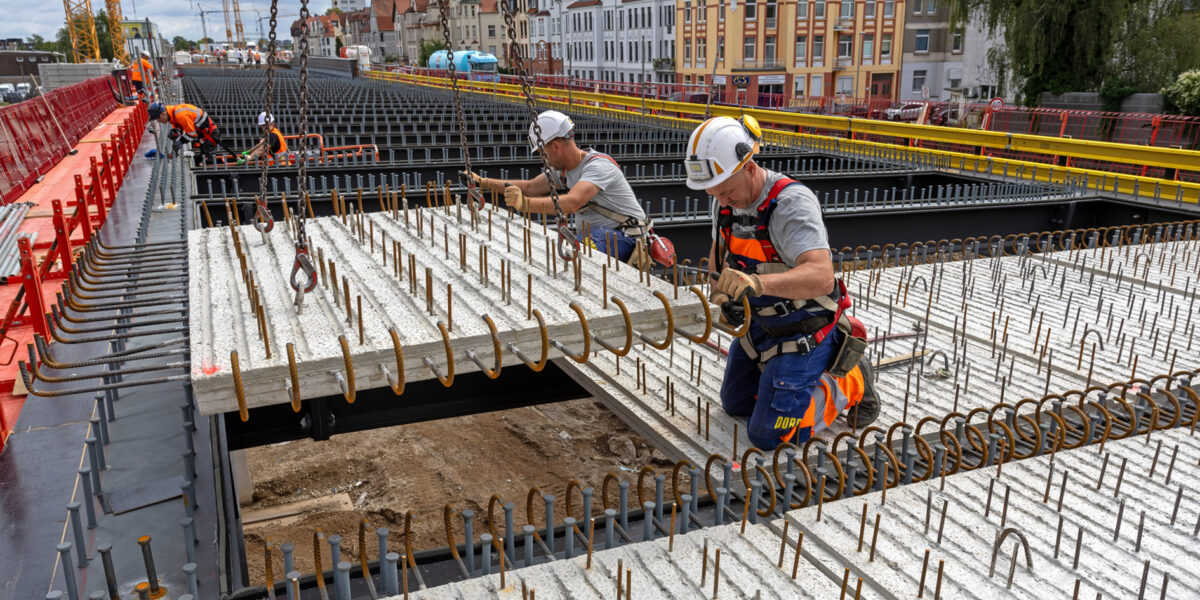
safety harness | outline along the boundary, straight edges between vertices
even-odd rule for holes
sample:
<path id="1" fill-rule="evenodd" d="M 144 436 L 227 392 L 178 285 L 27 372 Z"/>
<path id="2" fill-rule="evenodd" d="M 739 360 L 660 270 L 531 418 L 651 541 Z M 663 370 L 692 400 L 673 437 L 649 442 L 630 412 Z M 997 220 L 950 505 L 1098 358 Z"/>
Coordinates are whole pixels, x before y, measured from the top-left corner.
<path id="1" fill-rule="evenodd" d="M 803 301 L 799 301 L 773 296 L 762 296 L 751 299 L 751 311 L 758 325 L 770 336 L 779 341 L 760 353 L 747 335 L 738 339 L 748 356 L 757 360 L 761 366 L 775 356 L 792 353 L 806 354 L 814 349 L 840 325 L 849 330 L 851 326 L 847 312 L 851 305 L 851 300 L 842 281 L 838 279 L 831 294 Z M 754 215 L 735 215 L 731 207 L 723 207 L 718 211 L 717 228 L 725 247 L 723 259 L 726 266 L 750 274 L 780 273 L 791 269 L 783 261 L 770 238 L 769 227 L 771 217 L 778 204 L 778 196 L 785 188 L 799 182 L 783 176 L 769 190 L 766 200 L 759 205 Z M 734 224 L 753 228 L 753 238 L 738 238 L 733 235 Z"/>
<path id="2" fill-rule="evenodd" d="M 632 216 L 623 214 L 603 206 L 594 201 L 590 201 L 579 210 L 589 210 L 618 223 L 617 229 L 628 236 L 636 238 L 645 236 L 651 232 L 652 222 L 648 219 L 642 219 Z M 585 165 L 597 158 L 602 158 L 606 159 L 619 169 L 619 165 L 611 156 L 598 152 L 594 152 L 580 164 Z M 559 175 L 560 181 L 565 187 L 566 174 L 563 170 Z"/>

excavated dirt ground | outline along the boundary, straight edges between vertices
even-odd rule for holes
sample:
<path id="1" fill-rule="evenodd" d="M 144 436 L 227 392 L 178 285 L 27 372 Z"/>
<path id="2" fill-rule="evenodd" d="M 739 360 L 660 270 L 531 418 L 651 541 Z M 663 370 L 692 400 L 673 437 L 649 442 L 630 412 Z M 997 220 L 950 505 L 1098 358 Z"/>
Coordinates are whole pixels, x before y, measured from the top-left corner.
<path id="1" fill-rule="evenodd" d="M 314 572 L 312 544 L 314 530 L 341 536 L 342 560 L 357 561 L 359 522 L 365 517 L 372 527 L 385 526 L 390 530 L 389 549 L 400 551 L 405 511 L 414 511 L 413 550 L 447 546 L 442 516 L 445 503 L 476 511 L 476 536 L 485 531 L 488 501 L 493 493 L 514 504 L 517 523 L 524 524 L 526 495 L 534 485 L 558 498 L 556 514 L 563 515 L 566 485 L 573 478 L 597 489 L 592 508 L 601 513 L 600 486 L 610 470 L 628 480 L 647 463 L 660 467 L 671 463 L 598 401 L 587 399 L 341 435 L 325 442 L 296 441 L 248 450 L 248 462 L 253 485 L 253 501 L 242 505 L 244 520 L 268 512 L 286 512 L 287 505 L 299 502 L 341 504 L 341 509 L 309 509 L 295 516 L 245 525 L 245 538 L 251 582 L 257 585 L 265 581 L 264 541 L 294 543 L 296 568 L 303 573 Z M 373 533 L 367 536 L 366 547 L 369 559 L 377 558 L 377 542 Z M 273 576 L 283 579 L 281 554 L 273 551 Z M 322 567 L 330 570 L 328 545 L 322 541 Z M 455 517 L 457 541 L 462 542 L 461 517 Z M 543 522 L 542 502 L 536 502 L 536 523 Z M 575 512 L 581 501 L 575 491 Z"/>

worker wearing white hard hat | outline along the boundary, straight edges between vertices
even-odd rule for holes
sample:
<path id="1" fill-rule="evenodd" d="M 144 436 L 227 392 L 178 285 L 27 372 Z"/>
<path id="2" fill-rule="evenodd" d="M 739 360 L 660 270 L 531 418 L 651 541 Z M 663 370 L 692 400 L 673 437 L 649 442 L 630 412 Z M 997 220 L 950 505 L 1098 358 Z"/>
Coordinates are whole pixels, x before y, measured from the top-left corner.
<path id="1" fill-rule="evenodd" d="M 259 114 L 257 122 L 263 138 L 250 149 L 242 153 L 237 160 L 237 164 L 242 164 L 248 160 L 252 162 L 257 160 L 268 159 L 276 159 L 288 152 L 288 147 L 283 135 L 276 125 L 274 117 L 269 113 L 264 111 Z"/>
<path id="2" fill-rule="evenodd" d="M 762 129 L 753 117 L 718 117 L 706 120 L 689 136 L 684 162 L 688 187 L 713 195 L 713 242 L 710 254 L 713 302 L 722 306 L 723 320 L 740 325 L 749 318 L 749 332 L 730 348 L 721 393 L 723 407 L 729 414 L 748 417 L 747 433 L 754 446 L 767 450 L 786 442 L 798 444 L 829 425 L 842 410 L 861 428 L 873 421 L 879 410 L 868 372 L 860 364 L 862 327 L 855 328 L 847 311 L 850 303 L 843 284 L 836 278 L 819 201 L 805 185 L 758 165 L 753 158 L 761 151 Z"/>
<path id="3" fill-rule="evenodd" d="M 153 79 L 155 71 L 152 63 L 150 59 L 151 55 L 148 51 L 144 50 L 140 54 L 138 60 L 134 62 L 130 69 L 130 81 L 137 94 L 139 100 L 147 101 L 145 80 Z"/>
<path id="4" fill-rule="evenodd" d="M 531 153 L 543 152 L 551 170 L 549 179 L 544 172 L 529 180 L 508 180 L 485 178 L 477 174 L 464 172 L 464 176 L 481 189 L 504 194 L 505 203 L 516 211 L 554 216 L 556 210 L 550 195 L 552 184 L 559 192 L 559 205 L 564 215 L 575 215 L 575 225 L 586 238 L 585 243 L 602 252 L 613 255 L 624 261 L 648 261 L 651 223 L 616 161 L 611 157 L 592 149 L 580 149 L 575 140 L 575 124 L 568 115 L 558 111 L 551 110 L 540 113 L 530 127 L 529 137 Z"/>

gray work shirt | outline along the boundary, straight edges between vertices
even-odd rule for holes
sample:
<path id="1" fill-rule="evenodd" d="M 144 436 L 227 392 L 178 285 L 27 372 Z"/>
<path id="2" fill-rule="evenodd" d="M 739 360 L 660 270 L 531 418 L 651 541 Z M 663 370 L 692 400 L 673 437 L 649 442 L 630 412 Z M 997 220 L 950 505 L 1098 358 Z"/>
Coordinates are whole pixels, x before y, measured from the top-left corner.
<path id="1" fill-rule="evenodd" d="M 794 267 L 796 258 L 808 251 L 816 249 L 829 249 L 828 235 L 824 225 L 819 201 L 811 189 L 801 183 L 785 187 L 780 193 L 768 226 L 770 239 L 783 262 L 789 267 Z M 733 210 L 734 216 L 757 215 L 757 209 L 766 199 L 772 187 L 783 175 L 765 168 L 765 183 L 757 200 L 750 208 Z M 741 225 L 735 222 L 733 226 L 734 237 L 753 238 L 754 226 Z M 718 202 L 713 198 L 711 212 L 713 220 L 712 236 L 717 239 L 717 220 L 720 207 Z"/>
<path id="2" fill-rule="evenodd" d="M 571 188 L 580 181 L 587 181 L 600 189 L 591 200 L 591 204 L 596 204 L 620 214 L 646 220 L 646 214 L 619 167 L 612 159 L 601 153 L 589 148 L 583 160 L 573 169 L 559 173 L 564 176 L 566 188 Z M 589 204 L 575 214 L 575 225 L 580 228 L 585 221 L 591 229 L 602 228 L 614 229 L 620 226 L 619 222 L 590 209 Z"/>

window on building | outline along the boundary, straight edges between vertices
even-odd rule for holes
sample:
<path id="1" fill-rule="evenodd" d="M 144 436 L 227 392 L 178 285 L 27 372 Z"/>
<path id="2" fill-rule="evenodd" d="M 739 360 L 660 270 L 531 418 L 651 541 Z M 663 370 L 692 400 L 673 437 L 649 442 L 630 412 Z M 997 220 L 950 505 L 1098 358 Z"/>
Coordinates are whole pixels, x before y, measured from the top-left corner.
<path id="1" fill-rule="evenodd" d="M 604 12 L 605 22 L 605 29 L 611 31 L 613 28 L 612 10 L 608 10 Z"/>
<path id="2" fill-rule="evenodd" d="M 824 95 L 825 93 L 823 81 L 823 75 L 819 74 L 815 74 L 810 77 L 812 77 L 810 90 L 812 94 L 819 96 Z"/>
<path id="3" fill-rule="evenodd" d="M 959 53 L 963 52 L 964 40 L 964 34 L 961 30 L 953 33 L 952 40 L 952 52 Z"/>
<path id="4" fill-rule="evenodd" d="M 885 0 L 884 5 L 884 18 L 890 18 L 894 17 L 895 8 L 895 4 L 894 0 Z"/>
<path id="5" fill-rule="evenodd" d="M 853 53 L 853 34 L 838 35 L 838 59 L 851 58 Z"/>
<path id="6" fill-rule="evenodd" d="M 803 67 L 807 66 L 807 36 L 797 36 L 795 43 L 795 66 L 799 67 Z"/>
<path id="7" fill-rule="evenodd" d="M 883 34 L 880 41 L 880 52 L 881 58 L 890 58 L 892 51 L 892 34 Z"/>
<path id="8" fill-rule="evenodd" d="M 797 7 L 797 19 L 806 19 L 808 15 L 808 0 L 799 0 Z"/>
<path id="9" fill-rule="evenodd" d="M 873 64 L 874 52 L 874 34 L 864 34 L 862 37 L 862 54 L 861 59 L 864 64 Z"/>
<path id="10" fill-rule="evenodd" d="M 877 2 L 874 0 L 867 0 L 865 3 L 864 17 L 867 19 L 875 19 L 876 8 Z"/>
<path id="11" fill-rule="evenodd" d="M 835 81 L 836 91 L 835 89 L 836 94 L 841 95 L 853 96 L 855 95 L 853 82 L 855 78 L 852 76 L 838 76 Z"/>
<path id="12" fill-rule="evenodd" d="M 698 0 L 697 13 L 697 19 L 696 19 L 698 23 L 706 23 L 707 17 L 707 0 Z"/>
<path id="13" fill-rule="evenodd" d="M 851 0 L 842 0 L 840 8 L 840 18 L 845 19 L 852 19 L 854 16 L 855 1 Z"/>
<path id="14" fill-rule="evenodd" d="M 776 27 L 777 21 L 777 5 L 776 0 L 767 0 L 765 7 L 766 26 L 768 29 Z"/>
<path id="15" fill-rule="evenodd" d="M 697 66 L 702 67 L 706 66 L 707 52 L 707 44 L 705 39 L 701 39 L 697 41 L 696 60 Z"/>
<path id="16" fill-rule="evenodd" d="M 748 22 L 756 21 L 757 17 L 757 3 L 755 2 L 747 1 L 745 4 L 745 13 L 744 20 Z"/>
<path id="17" fill-rule="evenodd" d="M 689 67 L 693 65 L 691 64 L 692 58 L 692 42 L 690 39 L 685 41 L 684 48 L 684 64 Z"/>
<path id="18" fill-rule="evenodd" d="M 797 74 L 794 78 L 794 97 L 803 97 L 805 94 L 805 84 L 806 76 L 803 74 Z"/>
<path id="19" fill-rule="evenodd" d="M 929 53 L 930 30 L 928 29 L 917 29 L 914 41 L 914 53 Z"/>
<path id="20" fill-rule="evenodd" d="M 752 37 L 745 38 L 743 54 L 744 59 L 751 62 L 755 60 L 756 54 L 756 38 Z"/>
<path id="21" fill-rule="evenodd" d="M 936 0 L 926 0 L 926 13 L 930 15 L 935 14 L 937 10 L 937 4 Z M 918 0 L 918 4 L 920 3 Z"/>
<path id="22" fill-rule="evenodd" d="M 494 38 L 496 34 L 496 29 L 495 25 L 488 25 L 488 37 L 490 38 Z"/>
<path id="23" fill-rule="evenodd" d="M 824 35 L 813 35 L 812 52 L 813 66 L 823 66 L 824 50 Z M 815 82 L 814 84 L 814 90 L 816 87 Z"/>
<path id="24" fill-rule="evenodd" d="M 725 48 L 723 44 L 718 44 L 717 49 L 717 59 L 718 63 L 724 64 L 725 56 Z"/>
<path id="25" fill-rule="evenodd" d="M 926 83 L 927 74 L 927 70 L 914 70 L 913 74 L 912 87 L 912 92 L 921 92 Z"/>
<path id="26" fill-rule="evenodd" d="M 825 18 L 826 4 L 825 0 L 815 0 L 813 8 L 814 18 L 819 20 Z"/>
<path id="27" fill-rule="evenodd" d="M 489 48 L 489 53 L 495 56 L 496 54 L 497 47 L 494 45 L 490 45 Z"/>
<path id="28" fill-rule="evenodd" d="M 772 36 L 767 36 L 764 40 L 764 51 L 763 55 L 764 65 L 773 66 L 776 58 L 776 37 Z"/>
<path id="29" fill-rule="evenodd" d="M 691 0 L 685 0 L 684 5 L 684 20 L 685 24 L 691 23 Z"/>

